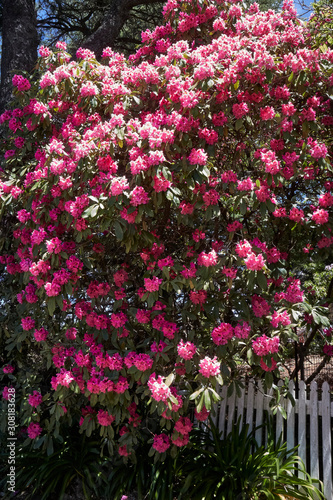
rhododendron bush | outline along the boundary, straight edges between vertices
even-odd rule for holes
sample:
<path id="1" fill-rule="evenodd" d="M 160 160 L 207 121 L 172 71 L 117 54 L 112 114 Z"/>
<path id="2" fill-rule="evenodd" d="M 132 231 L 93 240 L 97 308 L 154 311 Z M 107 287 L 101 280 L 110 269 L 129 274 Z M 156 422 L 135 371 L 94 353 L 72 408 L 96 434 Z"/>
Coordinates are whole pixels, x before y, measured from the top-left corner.
<path id="1" fill-rule="evenodd" d="M 61 42 L 54 51 L 41 47 L 38 78 L 13 77 L 16 105 L 0 117 L 8 133 L 0 186 L 5 212 L 15 212 L 16 220 L 12 248 L 1 255 L 0 260 L 8 287 L 15 293 L 15 305 L 20 323 L 8 332 L 8 363 L 17 348 L 34 350 L 51 372 L 48 395 L 37 385 L 24 389 L 22 421 L 30 438 L 46 443 L 48 435 L 59 435 L 59 423 L 79 422 L 81 430 L 89 435 L 95 431 L 123 456 L 131 454 L 141 427 L 155 420 L 151 453 L 162 453 L 187 444 L 192 426 L 190 418 L 195 407 L 197 420 L 206 419 L 217 397 L 218 386 L 234 380 L 241 359 L 255 375 L 264 376 L 268 386 L 279 377 L 279 370 L 299 327 L 309 336 L 329 326 L 325 304 L 316 303 L 302 284 L 302 274 L 295 272 L 295 263 L 327 259 L 332 243 L 332 119 L 333 50 L 312 49 L 313 35 L 297 18 L 292 4 L 286 0 L 282 12 L 260 12 L 256 3 L 247 10 L 241 3 L 218 0 L 169 0 L 164 8 L 165 24 L 142 34 L 142 47 L 128 60 L 106 47 L 101 64 L 88 49 L 79 49 L 73 61 Z"/>

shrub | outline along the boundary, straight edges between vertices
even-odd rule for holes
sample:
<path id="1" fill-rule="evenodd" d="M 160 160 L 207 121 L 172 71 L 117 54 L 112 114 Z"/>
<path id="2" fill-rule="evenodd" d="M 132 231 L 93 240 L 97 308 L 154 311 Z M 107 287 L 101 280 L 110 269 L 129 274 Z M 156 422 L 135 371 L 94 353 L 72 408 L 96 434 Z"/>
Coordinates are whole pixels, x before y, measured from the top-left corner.
<path id="1" fill-rule="evenodd" d="M 237 376 L 238 362 L 248 363 L 254 375 L 264 376 L 268 387 L 279 374 L 280 363 L 290 352 L 290 339 L 297 339 L 296 328 L 305 325 L 310 336 L 329 326 L 325 302 L 316 302 L 302 285 L 302 263 L 310 258 L 317 262 L 326 258 L 332 243 L 331 119 L 332 49 L 312 49 L 311 30 L 298 21 L 292 4 L 286 0 L 282 12 L 260 12 L 256 4 L 247 9 L 238 2 L 169 0 L 164 9 L 165 25 L 144 33 L 142 47 L 128 60 L 106 48 L 102 65 L 89 50 L 79 49 L 73 62 L 60 42 L 54 52 L 42 46 L 39 73 L 29 80 L 18 74 L 13 79 L 16 97 L 14 107 L 0 117 L 8 132 L 0 189 L 9 236 L 8 248 L 0 258 L 6 314 L 1 318 L 7 351 L 3 373 L 17 389 L 16 398 L 19 420 L 28 436 L 26 443 L 52 452 L 52 439 L 61 436 L 63 427 L 79 421 L 82 433 L 97 436 L 114 452 L 125 458 L 134 451 L 148 414 L 155 423 L 151 454 L 161 458 L 188 444 L 191 427 L 189 417 L 192 403 L 202 419 L 217 399 L 216 384 L 227 384 Z M 49 378 L 36 379 L 29 389 L 24 381 L 28 354 Z M 6 410 L 8 381 L 3 393 Z"/>

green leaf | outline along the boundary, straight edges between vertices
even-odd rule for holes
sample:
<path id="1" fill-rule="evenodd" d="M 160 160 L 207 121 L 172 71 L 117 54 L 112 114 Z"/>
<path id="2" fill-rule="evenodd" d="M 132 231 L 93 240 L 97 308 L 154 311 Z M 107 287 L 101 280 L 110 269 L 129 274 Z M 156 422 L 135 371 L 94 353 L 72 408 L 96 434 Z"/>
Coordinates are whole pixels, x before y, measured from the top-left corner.
<path id="1" fill-rule="evenodd" d="M 190 395 L 189 400 L 193 400 L 197 398 L 204 390 L 204 387 L 199 388 L 197 391 L 196 391 Z"/>
<path id="2" fill-rule="evenodd" d="M 204 394 L 204 402 L 205 406 L 208 411 L 211 409 L 211 399 L 210 394 L 208 389 L 205 389 Z"/>
<path id="3" fill-rule="evenodd" d="M 174 373 L 170 373 L 165 380 L 165 384 L 169 387 L 173 382 L 175 377 Z"/>
<path id="4" fill-rule="evenodd" d="M 237 131 L 241 129 L 243 125 L 243 120 L 241 119 L 237 119 L 235 123 L 235 130 Z"/>
<path id="5" fill-rule="evenodd" d="M 273 381 L 273 376 L 271 372 L 266 372 L 265 375 L 265 383 L 268 389 L 270 389 L 272 387 Z"/>
<path id="6" fill-rule="evenodd" d="M 114 224 L 114 228 L 116 236 L 118 240 L 122 240 L 123 238 L 123 230 L 119 222 L 117 221 L 115 221 Z"/>
<path id="7" fill-rule="evenodd" d="M 273 77 L 273 73 L 272 71 L 268 69 L 268 70 L 265 71 L 267 81 L 270 82 L 271 82 L 271 81 Z"/>
<path id="8" fill-rule="evenodd" d="M 267 290 L 267 279 L 265 275 L 262 271 L 258 271 L 257 274 L 257 280 L 258 284 L 262 290 Z"/>
<path id="9" fill-rule="evenodd" d="M 92 218 L 96 216 L 98 211 L 99 207 L 98 205 L 93 205 L 91 211 L 92 212 L 90 214 Z"/>
<path id="10" fill-rule="evenodd" d="M 96 405 L 98 398 L 97 394 L 93 393 L 92 395 L 91 393 L 90 400 L 90 404 L 92 407 Z"/>
<path id="11" fill-rule="evenodd" d="M 47 302 L 48 310 L 50 316 L 53 316 L 56 306 L 56 302 L 55 297 L 50 297 Z"/>
<path id="12" fill-rule="evenodd" d="M 318 313 L 315 308 L 312 311 L 312 315 L 315 323 L 323 325 L 324 327 L 328 327 L 330 326 L 330 322 L 328 318 Z"/>

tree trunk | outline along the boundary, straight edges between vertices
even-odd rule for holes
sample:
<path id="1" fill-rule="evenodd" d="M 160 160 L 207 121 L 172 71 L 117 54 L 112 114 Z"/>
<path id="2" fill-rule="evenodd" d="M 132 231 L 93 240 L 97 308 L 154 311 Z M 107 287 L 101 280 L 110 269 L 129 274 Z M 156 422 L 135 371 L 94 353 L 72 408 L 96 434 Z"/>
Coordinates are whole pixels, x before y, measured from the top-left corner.
<path id="1" fill-rule="evenodd" d="M 1 63 L 0 107 L 0 113 L 3 112 L 11 98 L 12 92 L 12 77 L 15 72 L 24 71 L 31 71 L 35 65 L 37 57 L 38 37 L 36 23 L 37 25 L 35 6 L 34 0 L 3 0 L 2 54 Z"/>
<path id="2" fill-rule="evenodd" d="M 100 59 L 102 52 L 105 47 L 113 47 L 115 41 L 128 18 L 132 8 L 138 5 L 145 5 L 157 3 L 161 0 L 111 0 L 109 7 L 101 24 L 98 29 L 87 38 L 81 45 L 82 47 L 87 48 L 95 53 L 96 58 Z"/>

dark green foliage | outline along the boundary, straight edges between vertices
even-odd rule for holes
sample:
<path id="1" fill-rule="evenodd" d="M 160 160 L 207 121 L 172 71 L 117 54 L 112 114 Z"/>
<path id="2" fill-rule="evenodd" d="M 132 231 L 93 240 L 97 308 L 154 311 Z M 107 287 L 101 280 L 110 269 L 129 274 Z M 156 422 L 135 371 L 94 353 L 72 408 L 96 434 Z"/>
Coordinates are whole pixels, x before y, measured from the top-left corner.
<path id="1" fill-rule="evenodd" d="M 267 428 L 268 434 L 267 446 L 259 447 L 254 438 L 255 430 L 248 435 L 248 425 L 240 427 L 240 420 L 229 435 L 223 439 L 220 432 L 212 422 L 205 432 L 198 430 L 194 432 L 191 440 L 192 446 L 184 451 L 178 461 L 179 465 L 178 473 L 184 478 L 185 482 L 179 499 L 194 500 L 246 500 L 281 499 L 280 495 L 287 495 L 300 500 L 306 500 L 324 497 L 317 487 L 319 482 L 311 479 L 305 471 L 304 465 L 296 453 L 297 448 L 287 451 L 287 443 L 282 443 L 281 438 L 274 445 L 274 437 L 269 427 Z M 297 470 L 303 472 L 305 480 L 297 477 Z"/>
<path id="2" fill-rule="evenodd" d="M 150 446 L 144 436 L 136 452 L 136 462 L 124 462 L 121 458 L 100 456 L 96 442 L 78 434 L 73 436 L 68 435 L 63 443 L 57 446 L 56 451 L 47 458 L 40 450 L 18 453 L 16 490 L 27 492 L 25 499 L 62 500 L 64 493 L 79 492 L 87 499 L 121 500 L 122 496 L 135 492 L 138 500 L 279 500 L 285 496 L 299 500 L 324 499 L 319 481 L 311 479 L 305 470 L 304 465 L 296 453 L 296 448 L 288 451 L 286 443 L 282 443 L 281 438 L 274 445 L 274 435 L 269 423 L 265 429 L 267 436 L 267 445 L 259 447 L 255 439 L 255 429 L 248 435 L 248 425 L 241 427 L 239 421 L 225 439 L 211 421 L 209 427 L 193 430 L 191 438 L 191 447 L 180 449 L 176 457 L 167 456 L 162 463 L 148 457 Z M 1 472 L 4 478 L 6 473 L 4 467 Z M 296 476 L 301 471 L 303 479 Z"/>
<path id="3" fill-rule="evenodd" d="M 63 443 L 57 445 L 54 452 L 49 457 L 39 449 L 29 451 L 25 450 L 17 453 L 16 468 L 16 489 L 20 492 L 25 492 L 25 500 L 34 500 L 38 498 L 42 500 L 61 500 L 65 493 L 71 492 L 75 486 L 86 499 L 99 498 L 102 483 L 106 481 L 106 476 L 102 474 L 102 469 L 111 460 L 100 456 L 99 447 L 99 442 L 87 439 L 85 435 L 74 434 L 72 429 L 67 435 Z M 7 473 L 4 466 L 1 471 L 4 478 Z"/>

